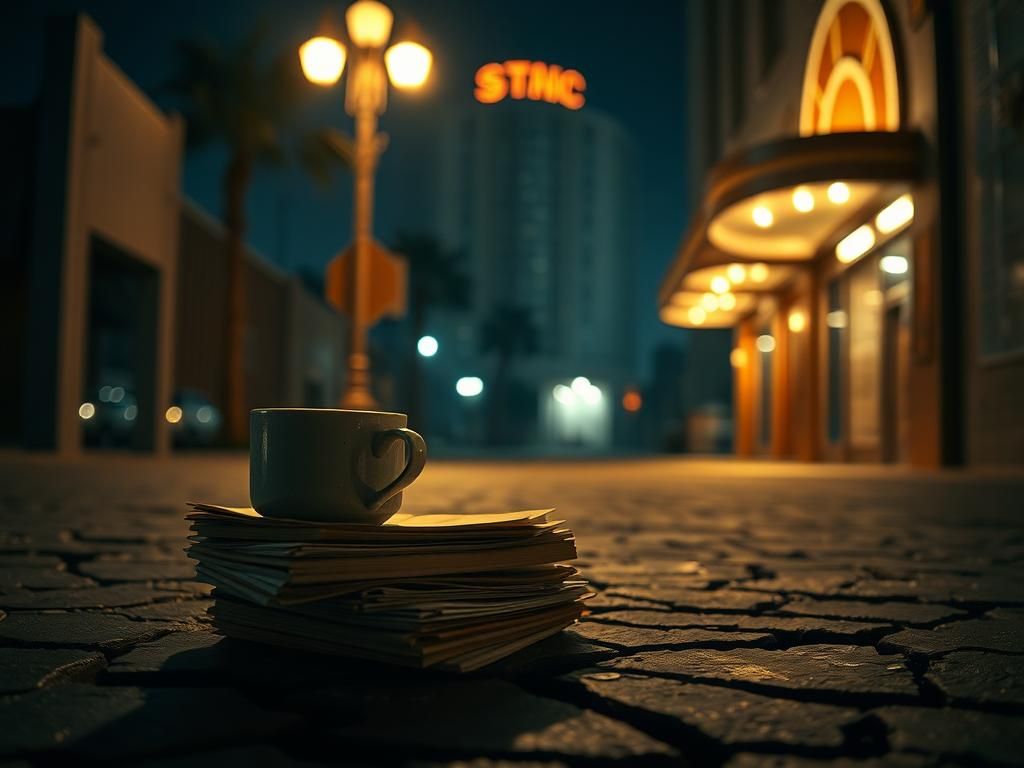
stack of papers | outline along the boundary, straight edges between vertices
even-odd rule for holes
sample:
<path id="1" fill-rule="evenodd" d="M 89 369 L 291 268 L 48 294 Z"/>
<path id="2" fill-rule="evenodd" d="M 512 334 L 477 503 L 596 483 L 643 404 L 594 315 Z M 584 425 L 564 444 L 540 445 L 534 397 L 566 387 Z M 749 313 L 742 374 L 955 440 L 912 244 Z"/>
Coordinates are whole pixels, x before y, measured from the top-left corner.
<path id="1" fill-rule="evenodd" d="M 196 560 L 198 578 L 215 586 L 212 613 L 216 626 L 224 635 L 276 645 L 418 667 L 434 666 L 461 671 L 475 670 L 557 632 L 578 620 L 589 589 L 573 567 L 561 563 L 576 558 L 573 533 L 543 510 L 490 514 L 396 514 L 382 525 L 331 523 L 261 517 L 254 509 L 192 504 L 189 556 Z"/>

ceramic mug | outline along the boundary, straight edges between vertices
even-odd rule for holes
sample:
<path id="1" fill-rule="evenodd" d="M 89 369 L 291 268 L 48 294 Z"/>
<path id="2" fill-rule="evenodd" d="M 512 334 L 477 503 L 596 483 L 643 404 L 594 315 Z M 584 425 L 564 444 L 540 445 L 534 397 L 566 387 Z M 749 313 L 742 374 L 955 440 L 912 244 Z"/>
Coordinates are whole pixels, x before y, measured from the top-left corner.
<path id="1" fill-rule="evenodd" d="M 322 521 L 379 524 L 398 511 L 402 502 L 402 491 L 418 477 L 425 465 L 426 447 L 422 436 L 406 427 L 406 414 L 352 410 L 291 408 L 269 408 L 250 411 L 250 494 L 252 506 L 264 516 Z"/>

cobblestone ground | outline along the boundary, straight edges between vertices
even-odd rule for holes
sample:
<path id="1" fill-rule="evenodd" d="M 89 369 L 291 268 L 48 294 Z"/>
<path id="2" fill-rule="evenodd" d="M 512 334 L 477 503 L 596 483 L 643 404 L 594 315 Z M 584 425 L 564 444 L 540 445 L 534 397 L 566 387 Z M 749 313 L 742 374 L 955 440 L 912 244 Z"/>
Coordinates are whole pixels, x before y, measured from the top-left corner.
<path id="1" fill-rule="evenodd" d="M 241 502 L 246 498 L 246 467 L 241 459 L 220 457 L 159 462 L 126 458 L 70 464 L 8 456 L 0 470 L 0 761 L 76 765 L 89 762 L 185 765 L 354 763 L 368 765 L 557 765 L 896 766 L 1021 764 L 1024 752 L 1024 481 L 1007 477 L 927 476 L 872 469 L 675 461 L 495 464 L 432 464 L 407 496 L 406 509 L 484 509 L 557 506 L 576 531 L 584 571 L 599 592 L 582 624 L 476 675 L 462 677 L 392 670 L 227 641 L 213 634 L 204 612 L 210 601 L 183 554 L 185 500 Z"/>

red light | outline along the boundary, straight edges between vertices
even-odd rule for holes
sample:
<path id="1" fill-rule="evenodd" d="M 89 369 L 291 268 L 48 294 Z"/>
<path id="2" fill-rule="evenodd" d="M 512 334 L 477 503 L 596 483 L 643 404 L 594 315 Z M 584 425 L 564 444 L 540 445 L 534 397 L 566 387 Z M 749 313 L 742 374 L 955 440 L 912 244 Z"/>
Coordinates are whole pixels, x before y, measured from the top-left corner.
<path id="1" fill-rule="evenodd" d="M 623 395 L 622 402 L 622 406 L 627 412 L 634 413 L 640 410 L 642 406 L 642 398 L 638 391 L 630 390 Z"/>

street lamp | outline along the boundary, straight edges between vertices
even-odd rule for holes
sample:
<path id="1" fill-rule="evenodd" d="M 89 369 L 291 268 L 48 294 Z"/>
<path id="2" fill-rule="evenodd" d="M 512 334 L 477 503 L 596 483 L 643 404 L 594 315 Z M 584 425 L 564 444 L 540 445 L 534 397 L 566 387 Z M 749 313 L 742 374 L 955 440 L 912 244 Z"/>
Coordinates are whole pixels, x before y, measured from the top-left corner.
<path id="1" fill-rule="evenodd" d="M 339 137 L 338 144 L 351 152 L 354 172 L 354 233 L 353 256 L 348 260 L 347 303 L 350 314 L 346 387 L 341 399 L 342 408 L 369 410 L 377 406 L 370 389 L 370 362 L 367 350 L 366 300 L 370 293 L 369 276 L 374 175 L 379 157 L 386 145 L 386 137 L 377 130 L 378 117 L 386 110 L 388 79 L 396 88 L 413 89 L 422 85 L 428 77 L 432 62 L 431 51 L 416 42 L 402 40 L 384 51 L 392 32 L 393 14 L 387 6 L 375 0 L 360 0 L 347 7 L 345 19 L 351 51 L 341 42 L 326 34 L 315 36 L 300 47 L 299 55 L 304 74 L 311 83 L 327 87 L 338 83 L 348 59 L 349 64 L 345 103 L 346 112 L 355 119 L 355 138 Z"/>

